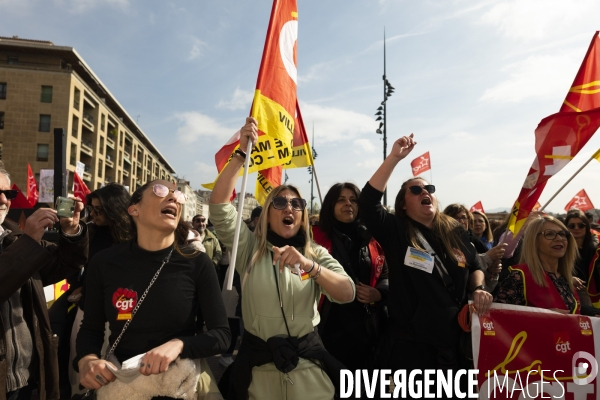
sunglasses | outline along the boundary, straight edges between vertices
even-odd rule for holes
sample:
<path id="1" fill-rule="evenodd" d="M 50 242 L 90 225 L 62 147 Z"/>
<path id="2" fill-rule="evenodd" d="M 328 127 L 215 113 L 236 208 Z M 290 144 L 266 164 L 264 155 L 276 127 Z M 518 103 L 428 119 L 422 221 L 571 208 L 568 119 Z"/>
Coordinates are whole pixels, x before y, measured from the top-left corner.
<path id="1" fill-rule="evenodd" d="M 561 237 L 560 238 L 565 240 L 571 236 L 571 233 L 567 231 L 562 230 L 558 231 L 548 229 L 544 231 L 537 234 L 539 235 L 543 235 L 544 238 L 548 240 L 553 240 L 555 239 L 557 235 Z"/>
<path id="2" fill-rule="evenodd" d="M 306 200 L 299 198 L 293 198 L 289 200 L 285 197 L 277 196 L 272 199 L 272 204 L 274 208 L 278 210 L 282 210 L 286 208 L 289 203 L 294 211 L 301 211 L 305 209 L 306 205 Z"/>
<path id="3" fill-rule="evenodd" d="M 424 189 L 430 194 L 436 193 L 435 192 L 435 186 L 430 184 L 429 185 L 419 186 L 418 185 L 410 186 L 408 188 L 412 194 L 416 195 L 420 195 L 422 193 Z"/>
<path id="4" fill-rule="evenodd" d="M 163 198 L 167 196 L 171 192 L 173 193 L 176 199 L 177 203 L 181 204 L 185 204 L 187 199 L 187 197 L 180 191 L 171 189 L 164 185 L 160 184 L 157 184 L 153 185 L 153 192 L 159 197 Z"/>
<path id="5" fill-rule="evenodd" d="M 100 215 L 104 212 L 103 211 L 102 207 L 90 205 L 87 205 L 86 208 L 89 214 L 90 212 L 90 215 L 93 211 L 96 215 Z"/>
<path id="6" fill-rule="evenodd" d="M 3 194 L 4 194 L 7 200 L 13 200 L 17 197 L 18 191 L 16 190 L 12 190 L 12 189 L 10 190 L 0 190 L 0 195 Z"/>
<path id="7" fill-rule="evenodd" d="M 586 225 L 583 223 L 571 223 L 566 226 L 570 229 L 582 229 L 586 228 Z"/>

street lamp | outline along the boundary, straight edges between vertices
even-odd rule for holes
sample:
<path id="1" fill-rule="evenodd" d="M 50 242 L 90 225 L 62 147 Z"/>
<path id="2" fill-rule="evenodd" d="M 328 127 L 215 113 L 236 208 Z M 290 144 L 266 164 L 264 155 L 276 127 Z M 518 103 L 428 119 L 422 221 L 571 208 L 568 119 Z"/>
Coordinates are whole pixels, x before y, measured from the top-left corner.
<path id="1" fill-rule="evenodd" d="M 383 88 L 383 100 L 378 108 L 375 114 L 377 116 L 376 121 L 380 121 L 379 126 L 376 131 L 377 134 L 383 134 L 383 159 L 385 160 L 387 153 L 387 135 L 386 130 L 387 126 L 386 119 L 387 115 L 386 108 L 387 99 L 393 94 L 395 90 L 388 80 L 386 76 L 386 57 L 385 34 L 385 27 L 384 29 L 384 71 L 382 79 L 384 83 Z M 387 207 L 387 186 L 384 192 L 383 204 Z"/>

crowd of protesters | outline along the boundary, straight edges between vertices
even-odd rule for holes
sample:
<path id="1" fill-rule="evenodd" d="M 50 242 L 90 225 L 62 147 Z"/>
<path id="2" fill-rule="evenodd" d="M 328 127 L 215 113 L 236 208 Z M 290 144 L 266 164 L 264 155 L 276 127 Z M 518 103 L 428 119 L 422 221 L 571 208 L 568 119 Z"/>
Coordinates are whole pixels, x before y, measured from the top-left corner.
<path id="1" fill-rule="evenodd" d="M 74 396 L 99 398 L 143 398 L 154 399 L 199 398 L 211 383 L 202 384 L 200 359 L 218 355 L 226 370 L 219 384 L 220 396 L 227 399 L 338 399 L 340 369 L 439 369 L 455 371 L 473 366 L 458 316 L 465 309 L 485 315 L 493 302 L 544 308 L 565 314 L 600 316 L 600 282 L 598 236 L 586 214 L 571 209 L 563 221 L 534 211 L 516 237 L 506 233 L 507 222 L 491 220 L 481 211 L 471 212 L 461 204 L 450 204 L 441 213 L 434 186 L 419 176 L 402 183 L 391 214 L 380 202 L 395 167 L 418 145 L 413 134 L 396 139 L 388 156 L 361 190 L 351 182 L 336 183 L 327 191 L 319 216 L 310 216 L 299 189 L 285 184 L 270 191 L 263 208 L 258 206 L 240 230 L 234 278 L 235 296 L 223 289 L 236 230 L 237 210 L 228 202 L 247 155 L 238 149 L 218 178 L 210 199 L 210 218 L 198 214 L 190 221 L 180 220 L 185 197 L 171 182 L 160 180 L 145 183 L 130 196 L 123 186 L 112 183 L 89 194 L 84 202 L 76 200 L 73 218 L 58 218 L 54 209 L 40 207 L 26 221 L 23 229 L 5 217 L 16 194 L 10 187 L 10 176 L 0 162 L 0 334 L 0 400 L 39 399 L 68 399 Z M 71 288 L 47 310 L 43 287 L 67 278 Z M 257 121 L 249 117 L 240 131 L 240 150 L 257 141 Z M 139 376 L 129 381 L 120 375 L 131 360 Z M 56 243 L 41 240 L 46 229 L 57 227 L 59 234 Z"/>

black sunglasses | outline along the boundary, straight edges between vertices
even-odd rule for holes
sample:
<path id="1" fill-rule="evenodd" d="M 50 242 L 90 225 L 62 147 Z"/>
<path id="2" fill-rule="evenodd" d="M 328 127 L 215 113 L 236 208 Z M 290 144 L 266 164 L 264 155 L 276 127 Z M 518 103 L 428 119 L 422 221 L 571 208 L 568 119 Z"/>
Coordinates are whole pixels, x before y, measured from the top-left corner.
<path id="1" fill-rule="evenodd" d="M 0 195 L 3 194 L 4 194 L 7 200 L 14 200 L 17 196 L 18 192 L 19 191 L 10 189 L 11 190 L 0 190 Z"/>
<path id="2" fill-rule="evenodd" d="M 275 196 L 272 200 L 273 207 L 278 210 L 282 210 L 286 208 L 289 203 L 294 211 L 301 211 L 305 209 L 306 205 L 306 200 L 299 198 L 293 198 L 289 200 L 285 197 L 279 196 Z"/>
<path id="3" fill-rule="evenodd" d="M 419 186 L 418 185 L 410 186 L 408 188 L 412 194 L 416 195 L 420 195 L 424 189 L 430 194 L 436 193 L 435 192 L 435 186 L 430 184 L 429 185 Z"/>
<path id="4" fill-rule="evenodd" d="M 586 225 L 583 223 L 571 223 L 566 226 L 570 229 L 582 229 L 586 228 Z"/>

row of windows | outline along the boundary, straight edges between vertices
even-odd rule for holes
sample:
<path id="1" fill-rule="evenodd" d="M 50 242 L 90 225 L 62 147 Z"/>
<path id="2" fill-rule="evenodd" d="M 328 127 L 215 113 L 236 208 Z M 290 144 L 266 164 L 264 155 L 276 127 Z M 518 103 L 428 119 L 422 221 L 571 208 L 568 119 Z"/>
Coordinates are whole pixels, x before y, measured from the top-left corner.
<path id="1" fill-rule="evenodd" d="M 51 115 L 48 115 L 40 114 L 38 131 L 43 132 L 50 132 L 51 122 Z M 5 112 L 0 112 L 0 130 L 3 130 L 4 128 Z"/>
<path id="2" fill-rule="evenodd" d="M 41 97 L 40 101 L 46 103 L 52 103 L 53 87 L 51 86 L 43 86 L 45 85 L 41 86 Z M 0 100 L 5 100 L 7 97 L 7 83 L 5 82 L 0 82 Z"/>

